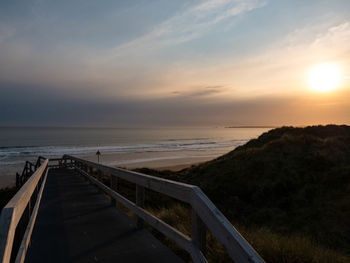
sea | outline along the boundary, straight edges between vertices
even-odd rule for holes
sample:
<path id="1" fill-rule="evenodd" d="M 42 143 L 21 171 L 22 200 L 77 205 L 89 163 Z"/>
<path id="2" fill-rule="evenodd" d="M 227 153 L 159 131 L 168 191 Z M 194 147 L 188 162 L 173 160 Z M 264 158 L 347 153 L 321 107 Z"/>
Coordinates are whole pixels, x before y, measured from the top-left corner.
<path id="1" fill-rule="evenodd" d="M 272 128 L 249 128 L 245 127 L 231 128 L 218 127 L 184 128 L 101 128 L 73 127 L 0 127 L 0 187 L 5 187 L 14 184 L 16 172 L 21 172 L 26 160 L 34 162 L 39 155 L 49 158 L 55 158 L 67 154 L 98 162 L 96 152 L 100 151 L 99 163 L 111 166 L 130 168 L 147 167 L 164 169 L 172 167 L 180 168 L 185 165 L 194 164 L 213 159 L 228 152 L 267 131 Z"/>

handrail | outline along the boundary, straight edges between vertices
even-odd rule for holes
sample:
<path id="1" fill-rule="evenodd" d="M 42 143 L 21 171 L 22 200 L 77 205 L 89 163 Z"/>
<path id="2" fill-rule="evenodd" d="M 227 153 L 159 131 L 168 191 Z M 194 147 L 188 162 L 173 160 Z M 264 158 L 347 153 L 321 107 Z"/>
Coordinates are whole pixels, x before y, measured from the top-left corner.
<path id="1" fill-rule="evenodd" d="M 96 163 L 68 155 L 64 155 L 62 159 L 69 159 L 77 161 L 85 164 L 102 172 L 107 173 L 136 184 L 150 189 L 172 197 L 182 201 L 187 202 L 191 197 L 192 190 L 195 186 L 162 178 L 148 175 L 140 173 L 119 168 L 115 168 Z"/>
<path id="2" fill-rule="evenodd" d="M 24 184 L 6 206 L 2 209 L 0 217 L 0 263 L 8 263 L 13 261 L 12 257 L 17 256 L 16 261 L 17 262 L 23 262 L 26 249 L 28 245 L 35 220 L 41 196 L 45 183 L 49 159 L 46 159 L 27 180 Z M 18 254 L 17 251 L 13 251 L 15 236 L 16 232 L 22 230 L 17 227 L 22 227 L 22 223 L 26 224 L 24 233 L 20 236 L 21 240 L 19 240 L 21 243 Z M 36 198 L 36 202 L 34 208 L 32 208 L 32 198 L 35 194 Z M 40 163 L 39 159 L 44 158 L 39 156 L 38 161 Z M 17 255 L 13 254 L 17 252 Z"/>
<path id="3" fill-rule="evenodd" d="M 41 162 L 42 160 L 46 160 L 46 158 L 39 156 L 36 163 L 34 164 L 28 161 L 25 162 L 25 165 L 23 169 L 21 174 L 17 173 L 16 174 L 16 187 L 17 189 L 21 188 L 21 186 L 25 184 L 25 183 L 28 179 L 34 172 L 39 166 L 40 168 Z"/>
<path id="4" fill-rule="evenodd" d="M 142 227 L 143 220 L 174 241 L 191 255 L 193 262 L 207 262 L 204 255 L 206 248 L 205 239 L 206 227 L 210 230 L 217 239 L 226 249 L 230 257 L 236 262 L 252 262 L 259 263 L 264 261 L 260 256 L 241 235 L 227 219 L 200 189 L 196 186 L 177 182 L 161 178 L 130 171 L 123 169 L 110 167 L 68 155 L 63 155 L 63 161 L 64 165 L 72 167 L 78 172 L 87 178 L 94 184 L 111 197 L 112 200 L 118 201 L 137 215 L 137 223 L 138 227 Z M 147 188 L 174 198 L 186 202 L 192 206 L 192 238 L 188 237 L 171 226 L 148 212 L 143 208 L 145 187 Z M 116 192 L 116 181 L 117 177 L 136 184 L 136 201 L 135 203 Z M 102 171 L 111 175 L 111 187 L 104 185 L 101 181 L 101 177 Z M 98 178 L 93 177 L 88 171 L 96 168 L 98 173 Z M 68 164 L 67 160 L 71 161 Z"/>

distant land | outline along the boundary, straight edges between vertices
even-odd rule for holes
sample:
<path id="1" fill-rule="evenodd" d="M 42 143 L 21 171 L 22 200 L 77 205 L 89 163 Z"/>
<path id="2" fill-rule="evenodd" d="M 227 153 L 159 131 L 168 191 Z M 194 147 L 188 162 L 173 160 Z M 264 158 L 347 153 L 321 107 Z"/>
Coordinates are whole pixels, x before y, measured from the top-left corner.
<path id="1" fill-rule="evenodd" d="M 237 126 L 228 126 L 223 128 L 277 128 L 278 126 L 261 125 L 239 125 Z"/>

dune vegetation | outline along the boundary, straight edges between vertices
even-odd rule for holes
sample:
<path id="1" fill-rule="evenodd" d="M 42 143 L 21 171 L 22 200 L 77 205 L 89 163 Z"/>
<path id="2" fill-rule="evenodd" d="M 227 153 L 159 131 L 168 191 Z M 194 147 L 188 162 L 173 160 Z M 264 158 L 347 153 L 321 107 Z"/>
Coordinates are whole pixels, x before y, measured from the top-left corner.
<path id="1" fill-rule="evenodd" d="M 285 127 L 274 129 L 222 156 L 214 160 L 176 172 L 145 169 L 139 169 L 140 172 L 197 185 L 199 186 L 264 258 L 268 262 L 350 262 L 350 152 L 350 126 L 327 125 L 301 128 Z M 169 206 L 153 210 L 168 222 L 181 213 L 178 211 L 172 214 L 173 209 Z M 209 261 L 214 262 L 228 262 L 224 256 L 220 256 L 222 248 L 218 247 L 209 253 Z M 185 229 L 189 219 L 180 220 L 177 216 L 176 224 L 179 229 Z"/>

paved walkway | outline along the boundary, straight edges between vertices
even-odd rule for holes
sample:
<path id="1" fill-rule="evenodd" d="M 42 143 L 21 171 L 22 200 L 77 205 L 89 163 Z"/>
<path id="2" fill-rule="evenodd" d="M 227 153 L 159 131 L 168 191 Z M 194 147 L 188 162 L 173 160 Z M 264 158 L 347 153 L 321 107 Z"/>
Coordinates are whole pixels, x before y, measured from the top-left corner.
<path id="1" fill-rule="evenodd" d="M 98 189 L 70 170 L 64 169 L 56 169 L 49 172 L 38 213 L 31 240 L 31 245 L 27 253 L 25 262 L 29 263 L 48 262 L 130 262 L 155 262 L 177 263 L 182 261 L 148 232 L 144 230 L 136 230 L 135 221 L 116 207 L 110 206 L 110 200 L 98 191 Z"/>

